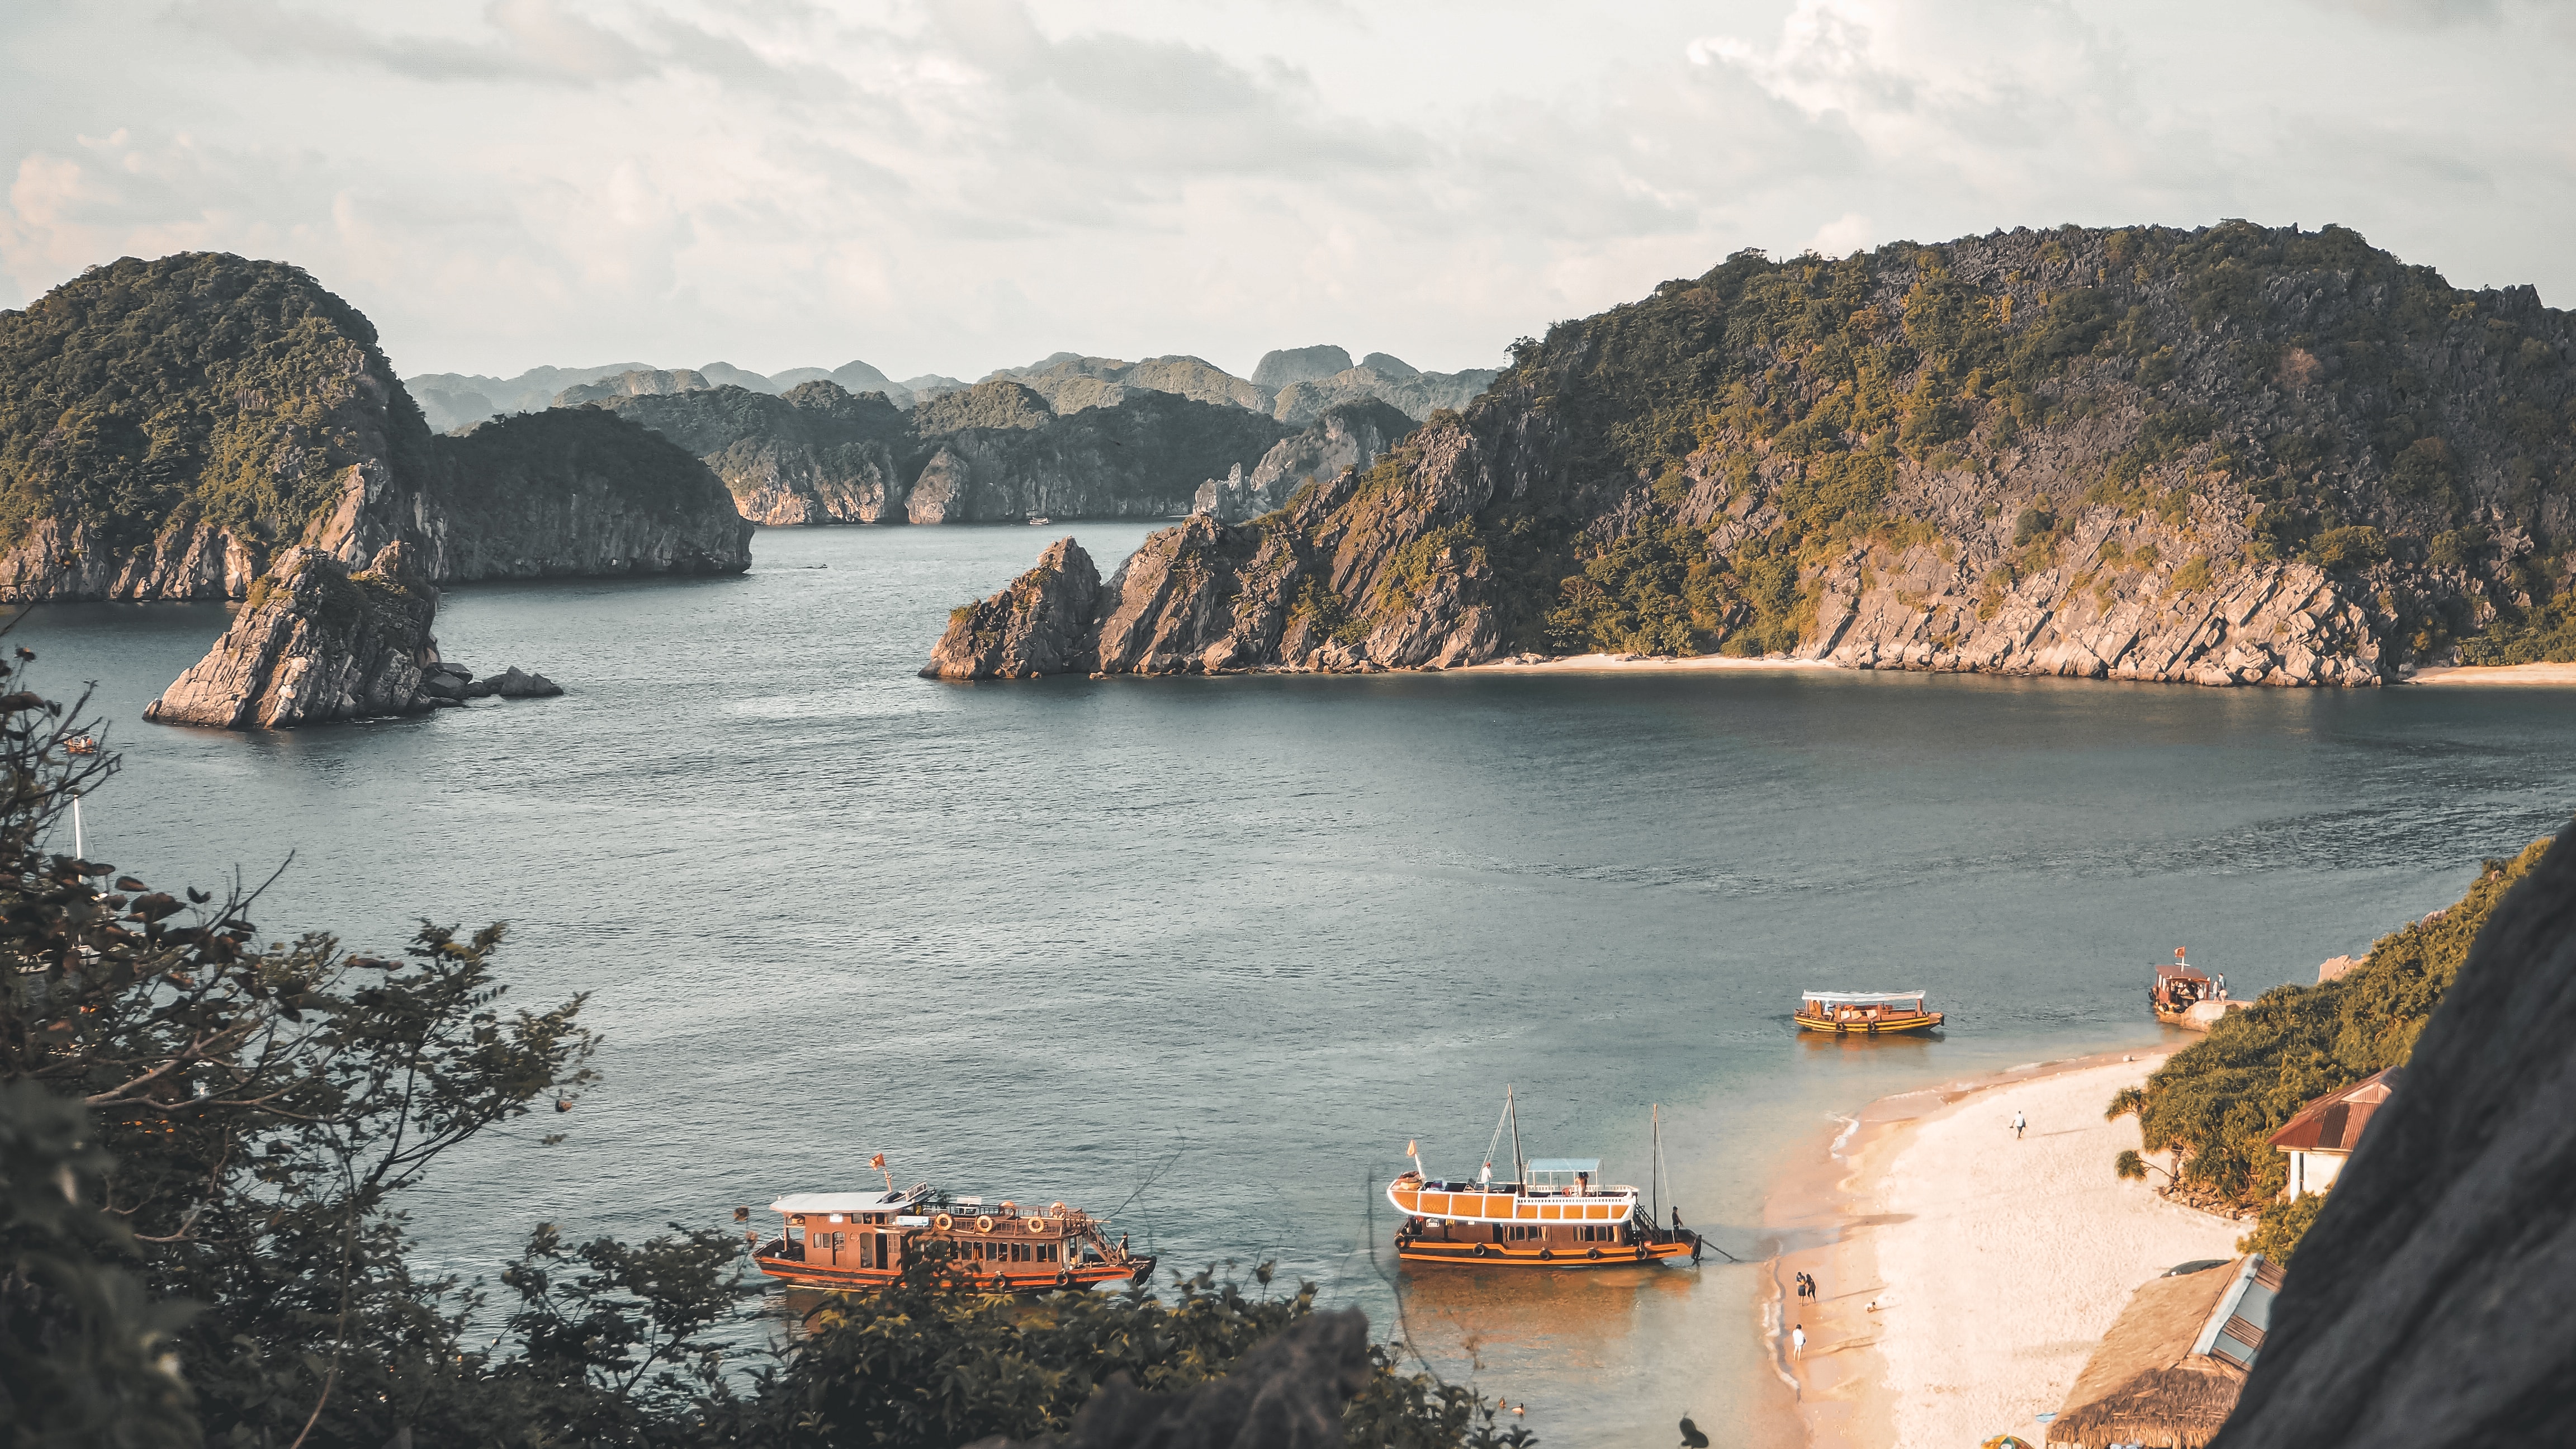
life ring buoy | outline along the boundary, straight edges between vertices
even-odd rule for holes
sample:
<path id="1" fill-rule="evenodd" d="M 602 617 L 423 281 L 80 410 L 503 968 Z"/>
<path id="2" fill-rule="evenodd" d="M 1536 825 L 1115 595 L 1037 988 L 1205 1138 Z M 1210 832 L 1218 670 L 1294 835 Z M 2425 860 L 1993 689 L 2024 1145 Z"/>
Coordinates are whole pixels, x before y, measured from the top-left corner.
<path id="1" fill-rule="evenodd" d="M 1489 1256 L 1489 1245 L 1482 1243 L 1474 1244 L 1471 1250 L 1471 1255 L 1477 1258 L 1483 1258 Z"/>
<path id="2" fill-rule="evenodd" d="M 1059 1288 L 1070 1287 L 1074 1280 L 1071 1270 L 1061 1268 L 1056 1276 L 1056 1283 Z"/>
<path id="3" fill-rule="evenodd" d="M 1043 1234 L 1049 1230 L 1049 1221 L 1043 1217 L 1033 1217 L 1026 1220 L 1026 1231 L 1032 1235 Z"/>
<path id="4" fill-rule="evenodd" d="M 944 1232 L 954 1228 L 954 1219 L 950 1214 L 943 1213 L 936 1216 L 934 1220 L 934 1227 L 938 1230 Z"/>
<path id="5" fill-rule="evenodd" d="M 1540 1251 L 1538 1256 L 1543 1261 L 1553 1261 L 1555 1257 L 1552 1248 L 1543 1247 Z"/>
<path id="6" fill-rule="evenodd" d="M 975 1225 L 977 1232 L 989 1234 L 994 1229 L 994 1219 L 989 1215 L 979 1216 Z"/>
<path id="7" fill-rule="evenodd" d="M 1053 1214 L 1059 1216 L 1063 1215 L 1066 1210 L 1066 1206 L 1062 1201 L 1050 1203 L 1048 1211 Z"/>
<path id="8" fill-rule="evenodd" d="M 1601 1259 L 1603 1255 L 1601 1249 L 1597 1246 L 1587 1250 L 1586 1257 L 1590 1260 L 1597 1261 Z"/>

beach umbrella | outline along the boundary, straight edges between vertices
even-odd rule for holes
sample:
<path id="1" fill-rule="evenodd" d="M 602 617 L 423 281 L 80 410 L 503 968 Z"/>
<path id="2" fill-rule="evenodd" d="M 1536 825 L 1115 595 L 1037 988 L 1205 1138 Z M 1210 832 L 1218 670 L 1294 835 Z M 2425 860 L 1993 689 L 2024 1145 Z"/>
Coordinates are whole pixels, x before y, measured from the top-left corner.
<path id="1" fill-rule="evenodd" d="M 1979 1449 L 2037 1449 L 2037 1447 L 2012 1434 L 2002 1434 L 1991 1438 L 1983 1442 Z"/>

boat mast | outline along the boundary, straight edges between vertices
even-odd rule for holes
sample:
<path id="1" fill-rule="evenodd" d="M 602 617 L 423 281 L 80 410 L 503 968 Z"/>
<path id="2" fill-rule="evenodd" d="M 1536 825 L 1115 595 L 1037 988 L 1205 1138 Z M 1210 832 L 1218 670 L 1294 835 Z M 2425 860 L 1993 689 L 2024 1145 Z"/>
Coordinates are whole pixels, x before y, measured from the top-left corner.
<path id="1" fill-rule="evenodd" d="M 72 811 L 75 830 L 75 857 L 86 860 L 85 841 L 79 794 L 74 792 L 71 799 Z"/>
<path id="2" fill-rule="evenodd" d="M 1512 1085 L 1507 1083 L 1507 1117 L 1510 1122 L 1513 1145 L 1514 1180 L 1526 1186 L 1528 1178 L 1517 1129 L 1516 1109 Z"/>
<path id="3" fill-rule="evenodd" d="M 1652 1116 L 1650 1182 L 1652 1186 L 1651 1210 L 1654 1219 L 1658 1224 L 1661 1220 L 1660 1195 L 1660 1168 L 1661 1160 L 1660 1137 L 1660 1112 L 1659 1103 L 1652 1106 Z"/>

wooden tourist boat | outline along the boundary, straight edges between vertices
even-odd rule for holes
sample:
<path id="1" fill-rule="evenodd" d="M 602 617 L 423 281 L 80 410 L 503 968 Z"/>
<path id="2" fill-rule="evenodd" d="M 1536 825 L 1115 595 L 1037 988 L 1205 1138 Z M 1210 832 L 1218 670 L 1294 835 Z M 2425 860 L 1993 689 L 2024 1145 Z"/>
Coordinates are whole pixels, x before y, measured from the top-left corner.
<path id="1" fill-rule="evenodd" d="M 753 1259 L 763 1273 L 790 1283 L 832 1290 L 890 1284 L 938 1243 L 950 1246 L 952 1266 L 982 1287 L 1001 1292 L 1028 1292 L 1091 1287 L 1101 1283 L 1151 1279 L 1155 1258 L 1128 1250 L 1124 1236 L 1110 1242 L 1105 1221 L 1055 1202 L 1038 1209 L 1007 1201 L 987 1207 L 981 1198 L 962 1198 L 943 1204 L 931 1201 L 926 1183 L 897 1191 L 883 1191 L 806 1193 L 783 1195 L 769 1206 L 784 1219 L 780 1235 L 755 1251 Z"/>
<path id="2" fill-rule="evenodd" d="M 1838 1035 L 1878 1035 L 1927 1031 L 1941 1026 L 1946 1014 L 1926 1009 L 1926 992 L 1917 990 L 1892 992 L 1805 992 L 1794 1021 L 1803 1030 Z"/>
<path id="3" fill-rule="evenodd" d="M 1701 1236 L 1682 1227 L 1677 1207 L 1670 1227 L 1658 1224 L 1659 1204 L 1648 1206 L 1634 1186 L 1602 1184 L 1599 1159 L 1522 1159 L 1513 1100 L 1508 1087 L 1503 1122 L 1496 1129 L 1497 1144 L 1506 1124 L 1511 1130 L 1515 1181 L 1492 1182 L 1492 1144 L 1480 1178 L 1475 1182 L 1431 1180 L 1422 1170 L 1417 1143 L 1407 1147 L 1415 1166 L 1389 1183 L 1386 1198 L 1403 1217 L 1396 1234 L 1397 1257 L 1404 1262 L 1540 1269 L 1569 1269 L 1632 1266 L 1682 1257 L 1700 1261 Z M 1655 1171 L 1659 1197 L 1660 1153 L 1658 1110 Z"/>
<path id="4" fill-rule="evenodd" d="M 2151 1007 L 2158 1019 L 2169 1024 L 2181 1024 L 2196 1004 L 2207 1001 L 2223 999 L 2223 991 L 2209 975 L 2187 963 L 2185 948 L 2176 948 L 2173 962 L 2157 964 L 2155 982 L 2147 991 Z"/>

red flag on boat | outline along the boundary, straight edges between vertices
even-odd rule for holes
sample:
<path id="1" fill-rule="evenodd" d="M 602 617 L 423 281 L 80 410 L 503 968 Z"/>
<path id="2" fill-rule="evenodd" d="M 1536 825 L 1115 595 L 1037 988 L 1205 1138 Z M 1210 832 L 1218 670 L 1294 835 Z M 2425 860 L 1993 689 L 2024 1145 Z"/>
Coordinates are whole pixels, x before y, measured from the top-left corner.
<path id="1" fill-rule="evenodd" d="M 878 1152 L 872 1156 L 869 1166 L 873 1169 L 883 1169 L 887 1163 L 883 1152 Z"/>

